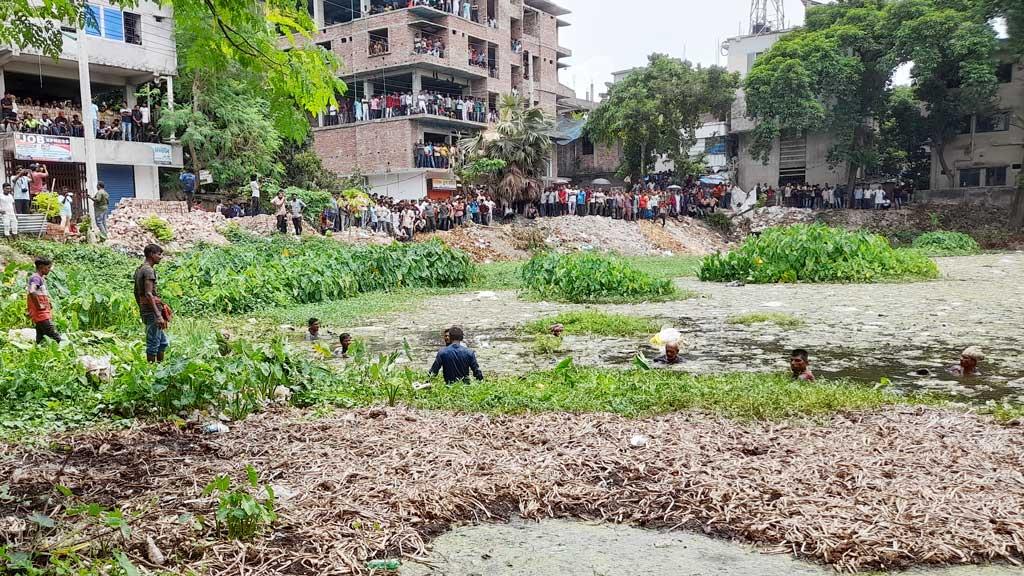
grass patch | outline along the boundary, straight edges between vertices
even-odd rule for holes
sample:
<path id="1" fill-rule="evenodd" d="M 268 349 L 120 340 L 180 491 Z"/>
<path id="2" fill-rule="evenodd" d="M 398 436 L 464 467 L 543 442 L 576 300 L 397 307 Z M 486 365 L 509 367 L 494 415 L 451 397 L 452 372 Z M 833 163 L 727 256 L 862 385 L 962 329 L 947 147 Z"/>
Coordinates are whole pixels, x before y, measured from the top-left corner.
<path id="1" fill-rule="evenodd" d="M 340 329 L 402 311 L 414 306 L 431 297 L 457 293 L 458 289 L 407 289 L 390 292 L 372 292 L 360 294 L 351 298 L 340 300 L 282 308 L 269 309 L 253 316 L 258 319 L 263 319 L 279 324 L 287 324 L 304 327 L 309 318 L 318 318 L 324 326 Z"/>
<path id="2" fill-rule="evenodd" d="M 636 269 L 658 279 L 671 279 L 687 277 L 695 277 L 700 266 L 701 257 L 689 255 L 677 256 L 651 256 L 622 258 Z M 509 261 L 476 265 L 476 274 L 470 288 L 478 290 L 518 290 L 524 287 L 521 274 L 525 261 Z"/>
<path id="3" fill-rule="evenodd" d="M 526 324 L 523 329 L 527 334 L 547 334 L 551 325 L 556 324 L 562 324 L 567 335 L 626 336 L 656 333 L 660 327 L 653 320 L 646 318 L 607 313 L 590 309 L 560 313 L 556 316 L 537 320 Z"/>
<path id="4" fill-rule="evenodd" d="M 613 413 L 629 417 L 640 417 L 679 411 L 698 410 L 744 420 L 776 420 L 797 417 L 825 415 L 844 410 L 863 410 L 898 404 L 939 404 L 935 397 L 901 395 L 888 391 L 844 381 L 800 382 L 781 374 L 736 374 L 699 376 L 667 370 L 618 370 L 574 367 L 570 366 L 519 377 L 504 377 L 468 385 L 447 386 L 437 383 L 429 389 L 417 391 L 404 386 L 398 394 L 398 402 L 420 408 L 468 412 L 515 414 L 536 412 Z M 330 388 L 316 391 L 311 398 L 316 402 L 326 402 L 348 407 L 381 403 L 387 400 L 385 392 L 379 388 L 335 385 Z"/>
<path id="5" fill-rule="evenodd" d="M 786 313 L 776 312 L 755 312 L 746 314 L 732 316 L 727 319 L 727 324 L 738 325 L 746 325 L 746 326 L 763 323 L 772 323 L 780 327 L 787 329 L 795 329 L 805 326 L 806 323 L 802 320 Z"/>
<path id="6" fill-rule="evenodd" d="M 633 257 L 626 259 L 633 267 L 655 278 L 666 279 L 671 279 L 687 277 L 696 277 L 699 269 L 702 257 L 690 255 L 679 255 L 677 256 L 653 256 Z"/>
<path id="7" fill-rule="evenodd" d="M 471 287 L 480 290 L 517 290 L 522 287 L 521 270 L 524 262 L 518 261 L 509 261 L 476 265 L 476 270 Z"/>

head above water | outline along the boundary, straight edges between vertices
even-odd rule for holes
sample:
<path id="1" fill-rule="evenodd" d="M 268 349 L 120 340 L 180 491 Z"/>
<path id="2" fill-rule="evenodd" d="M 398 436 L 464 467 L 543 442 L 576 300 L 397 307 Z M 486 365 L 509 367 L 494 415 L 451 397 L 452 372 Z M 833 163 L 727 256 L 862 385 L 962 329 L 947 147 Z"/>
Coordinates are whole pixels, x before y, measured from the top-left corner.
<path id="1" fill-rule="evenodd" d="M 350 346 L 352 342 L 352 336 L 348 333 L 342 333 L 339 337 L 339 341 L 342 347 L 343 351 L 347 351 Z"/>
<path id="2" fill-rule="evenodd" d="M 316 318 L 310 318 L 307 323 L 308 329 L 311 334 L 318 334 L 320 327 L 320 321 Z"/>
<path id="3" fill-rule="evenodd" d="M 452 343 L 458 343 L 464 341 L 464 332 L 462 328 L 454 326 L 445 331 L 446 342 L 450 341 Z"/>
<path id="4" fill-rule="evenodd" d="M 972 346 L 962 352 L 960 360 L 960 365 L 965 375 L 973 373 L 976 369 L 979 363 L 985 359 L 983 351 L 978 347 Z"/>
<path id="5" fill-rule="evenodd" d="M 678 342 L 670 342 L 665 344 L 665 351 L 666 359 L 672 362 L 676 361 L 678 359 L 680 346 Z"/>
<path id="6" fill-rule="evenodd" d="M 792 351 L 790 358 L 790 367 L 794 375 L 799 375 L 804 373 L 809 367 L 809 355 L 807 351 L 803 349 L 797 349 Z"/>

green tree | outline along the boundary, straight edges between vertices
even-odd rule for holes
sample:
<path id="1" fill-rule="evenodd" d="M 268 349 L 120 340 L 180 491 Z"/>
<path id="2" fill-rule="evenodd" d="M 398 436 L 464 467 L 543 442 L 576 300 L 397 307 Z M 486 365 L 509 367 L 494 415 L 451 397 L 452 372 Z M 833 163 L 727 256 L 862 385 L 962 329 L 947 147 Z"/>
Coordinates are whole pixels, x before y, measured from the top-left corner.
<path id="1" fill-rule="evenodd" d="M 193 78 L 223 76 L 241 72 L 259 77 L 263 97 L 269 104 L 272 119 L 281 135 L 300 141 L 310 128 L 304 114 L 319 114 L 346 88 L 337 75 L 341 65 L 335 57 L 311 41 L 316 29 L 303 4 L 290 0 L 265 0 L 258 2 L 239 0 L 165 0 L 173 9 L 177 40 L 185 49 L 179 52 L 179 67 L 185 71 L 203 71 Z M 34 47 L 54 58 L 59 57 L 64 40 L 61 25 L 71 25 L 80 29 L 86 25 L 85 1 L 81 0 L 4 0 L 0 5 L 0 44 L 11 43 L 21 48 Z M 114 5 L 127 8 L 137 5 L 137 0 L 112 0 Z"/>
<path id="2" fill-rule="evenodd" d="M 219 79 L 208 84 L 183 82 L 183 89 L 178 96 L 179 106 L 161 113 L 159 124 L 165 134 L 175 133 L 187 152 L 193 170 L 209 169 L 216 185 L 227 187 L 248 182 L 253 174 L 277 179 L 283 175 L 283 167 L 278 158 L 282 143 L 282 137 L 272 121 L 269 102 L 253 94 L 249 83 L 236 79 Z"/>
<path id="3" fill-rule="evenodd" d="M 504 162 L 504 166 L 494 176 L 494 191 L 497 198 L 505 203 L 538 199 L 542 186 L 542 178 L 546 173 L 552 147 L 550 136 L 553 124 L 538 107 L 525 107 L 525 101 L 519 96 L 503 95 L 499 107 L 499 120 L 495 127 L 493 137 L 485 133 L 461 140 L 458 147 L 463 158 L 456 161 L 468 166 L 482 158 Z"/>
<path id="4" fill-rule="evenodd" d="M 624 80 L 612 86 L 606 99 L 588 117 L 586 132 L 593 141 L 608 145 L 621 144 L 624 159 L 619 173 L 637 182 L 659 156 L 665 155 L 679 166 L 687 165 L 689 150 L 695 140 L 695 130 L 702 125 L 702 116 L 709 114 L 724 120 L 730 111 L 739 82 L 739 76 L 719 67 L 702 68 L 685 61 L 659 54 L 649 56 L 648 66 L 632 73 Z"/>
<path id="5" fill-rule="evenodd" d="M 902 178 L 913 183 L 916 189 L 925 189 L 929 187 L 930 181 L 931 154 L 929 148 L 930 130 L 924 104 L 914 97 L 914 90 L 907 85 L 894 88 L 888 98 L 887 110 L 879 126 L 879 172 L 883 175 Z"/>
<path id="6" fill-rule="evenodd" d="M 891 29 L 884 0 L 843 0 L 837 3 L 812 7 L 808 10 L 805 27 L 785 36 L 756 62 L 745 82 L 748 115 L 759 123 L 753 132 L 752 155 L 767 163 L 776 138 L 785 134 L 825 131 L 833 135 L 835 141 L 828 156 L 832 163 L 846 162 L 848 169 L 848 191 L 851 195 L 857 169 L 876 167 L 878 162 L 874 125 L 886 109 L 886 90 L 896 65 L 891 45 Z"/>
<path id="7" fill-rule="evenodd" d="M 897 4 L 892 15 L 899 21 L 893 38 L 895 55 L 900 62 L 913 62 L 912 75 L 914 96 L 924 105 L 924 121 L 931 144 L 936 150 L 950 189 L 954 186 L 955 171 L 948 165 L 945 155 L 947 143 L 959 134 L 962 118 L 990 111 L 995 106 L 998 82 L 996 76 L 995 57 L 997 45 L 996 33 L 977 6 L 964 3 L 956 7 L 943 5 L 943 0 L 909 0 Z"/>

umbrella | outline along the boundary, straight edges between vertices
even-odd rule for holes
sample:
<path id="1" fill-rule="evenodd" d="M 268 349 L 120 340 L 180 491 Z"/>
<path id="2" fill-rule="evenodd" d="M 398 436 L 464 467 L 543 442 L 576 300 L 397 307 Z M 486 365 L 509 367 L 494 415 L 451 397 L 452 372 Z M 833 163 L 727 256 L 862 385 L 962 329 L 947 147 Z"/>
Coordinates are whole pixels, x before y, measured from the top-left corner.
<path id="1" fill-rule="evenodd" d="M 668 190 L 682 190 L 682 187 L 678 185 L 672 185 L 668 187 Z"/>
<path id="2" fill-rule="evenodd" d="M 600 186 L 610 186 L 611 184 L 612 183 L 608 180 L 603 178 L 599 178 L 594 180 L 590 183 L 593 185 Z"/>

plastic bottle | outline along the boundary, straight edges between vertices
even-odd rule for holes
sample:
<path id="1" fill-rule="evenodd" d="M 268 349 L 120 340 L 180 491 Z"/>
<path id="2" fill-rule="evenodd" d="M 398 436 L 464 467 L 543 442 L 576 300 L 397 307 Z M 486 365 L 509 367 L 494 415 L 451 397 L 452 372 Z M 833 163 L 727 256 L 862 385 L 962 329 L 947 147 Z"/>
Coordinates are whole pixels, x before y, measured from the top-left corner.
<path id="1" fill-rule="evenodd" d="M 366 563 L 366 568 L 373 571 L 382 571 L 391 572 L 399 570 L 401 563 L 399 559 L 387 559 L 383 560 L 372 560 Z"/>

